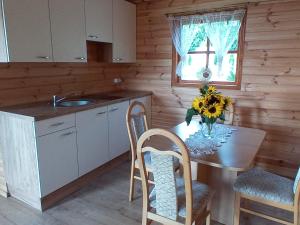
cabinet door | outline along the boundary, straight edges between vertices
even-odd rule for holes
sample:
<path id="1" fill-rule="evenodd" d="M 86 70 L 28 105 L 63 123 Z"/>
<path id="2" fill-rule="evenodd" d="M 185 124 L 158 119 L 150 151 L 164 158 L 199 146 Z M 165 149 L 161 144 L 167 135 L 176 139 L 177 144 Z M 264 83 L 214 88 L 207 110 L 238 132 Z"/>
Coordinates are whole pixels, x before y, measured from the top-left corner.
<path id="1" fill-rule="evenodd" d="M 129 106 L 129 101 L 125 101 L 125 102 L 115 104 L 108 106 L 108 110 L 109 132 L 109 147 L 110 159 L 112 159 L 124 153 L 130 149 L 129 137 L 128 136 L 126 124 L 126 113 Z"/>
<path id="2" fill-rule="evenodd" d="M 151 115 L 152 101 L 151 96 L 147 96 L 139 98 L 138 98 L 131 100 L 131 102 L 136 101 L 143 103 L 146 109 L 147 120 L 148 122 L 148 127 L 151 128 Z M 135 112 L 134 110 L 134 113 L 138 113 L 137 111 Z"/>
<path id="3" fill-rule="evenodd" d="M 132 63 L 136 62 L 136 7 L 135 5 L 124 0 L 113 0 L 113 62 L 122 63 Z"/>
<path id="4" fill-rule="evenodd" d="M 107 107 L 96 108 L 92 110 L 76 113 L 76 126 L 78 131 L 77 136 L 78 153 L 79 171 L 80 176 L 85 174 L 109 161 L 108 133 L 108 128 Z"/>
<path id="5" fill-rule="evenodd" d="M 80 0 L 49 0 L 50 9 L 51 29 L 52 33 L 53 55 L 55 62 L 86 62 L 86 51 L 85 28 L 84 5 L 84 1 Z"/>
<path id="6" fill-rule="evenodd" d="M 9 60 L 12 62 L 52 62 L 52 55 L 51 36 L 49 14 L 49 9 L 48 0 L 6 0 L 4 3 L 4 11 L 6 24 L 8 44 L 9 54 Z"/>
<path id="7" fill-rule="evenodd" d="M 110 0 L 85 0 L 85 8 L 86 22 L 86 26 L 87 40 L 101 42 L 105 42 L 112 43 L 112 30 L 113 25 L 112 21 L 113 19 L 112 15 L 113 11 L 112 6 L 112 1 Z"/>
<path id="8" fill-rule="evenodd" d="M 78 178 L 77 146 L 76 145 L 76 130 L 77 129 L 73 128 L 68 129 L 43 136 L 37 138 L 38 163 L 39 167 L 39 172 L 41 192 L 41 197 L 45 196 Z"/>

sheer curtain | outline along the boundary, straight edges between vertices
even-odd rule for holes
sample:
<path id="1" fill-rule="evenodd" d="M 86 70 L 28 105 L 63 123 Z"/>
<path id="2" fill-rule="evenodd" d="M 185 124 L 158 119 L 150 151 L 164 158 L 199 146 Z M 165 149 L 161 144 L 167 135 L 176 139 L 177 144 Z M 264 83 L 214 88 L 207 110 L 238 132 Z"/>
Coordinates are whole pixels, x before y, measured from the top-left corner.
<path id="1" fill-rule="evenodd" d="M 236 10 L 234 11 L 227 11 L 215 13 L 209 13 L 200 15 L 184 16 L 169 16 L 168 18 L 170 26 L 172 36 L 172 40 L 177 52 L 180 56 L 180 60 L 177 66 L 176 71 L 177 75 L 181 77 L 183 69 L 186 66 L 188 57 L 186 57 L 196 36 L 197 32 L 201 30 L 199 24 L 203 25 L 205 29 L 205 34 L 209 39 L 213 47 L 216 54 L 218 69 L 218 76 L 222 76 L 222 72 L 223 62 L 224 58 L 228 52 L 235 41 L 237 41 L 242 19 L 243 19 L 246 10 Z"/>
<path id="2" fill-rule="evenodd" d="M 187 55 L 197 32 L 198 31 L 197 24 L 197 20 L 199 24 L 199 21 L 196 16 L 180 16 L 176 17 L 170 16 L 168 18 L 170 26 L 172 36 L 172 40 L 177 52 L 180 56 L 180 60 L 177 66 L 176 71 L 177 75 L 180 76 L 182 75 L 182 70 L 185 66 L 187 63 Z"/>
<path id="3" fill-rule="evenodd" d="M 222 77 L 223 62 L 224 58 L 227 54 L 234 42 L 238 40 L 240 27 L 241 27 L 242 20 L 244 16 L 245 12 L 244 10 L 237 10 L 233 11 L 214 13 L 210 13 L 202 15 L 202 20 L 205 25 L 205 31 L 215 51 L 218 69 L 218 77 Z"/>

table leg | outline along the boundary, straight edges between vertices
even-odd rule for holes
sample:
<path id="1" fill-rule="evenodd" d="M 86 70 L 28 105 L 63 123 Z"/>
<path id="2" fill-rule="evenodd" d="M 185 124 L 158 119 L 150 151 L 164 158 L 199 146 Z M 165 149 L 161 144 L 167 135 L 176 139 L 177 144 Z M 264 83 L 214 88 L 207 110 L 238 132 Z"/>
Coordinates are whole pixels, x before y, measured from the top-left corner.
<path id="1" fill-rule="evenodd" d="M 198 167 L 198 172 L 197 176 L 199 181 L 206 183 L 215 191 L 215 194 L 212 203 L 211 212 L 212 216 L 212 220 L 214 220 L 220 223 L 228 225 L 233 225 L 234 212 L 234 208 L 235 194 L 233 188 L 233 184 L 237 176 L 237 172 L 199 164 Z"/>

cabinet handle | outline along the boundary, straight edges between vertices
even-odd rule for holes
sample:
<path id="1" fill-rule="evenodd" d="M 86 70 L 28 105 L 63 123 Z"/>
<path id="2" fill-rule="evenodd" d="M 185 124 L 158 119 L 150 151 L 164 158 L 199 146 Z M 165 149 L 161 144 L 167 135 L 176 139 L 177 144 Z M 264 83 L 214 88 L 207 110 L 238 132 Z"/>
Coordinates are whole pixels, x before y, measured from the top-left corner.
<path id="1" fill-rule="evenodd" d="M 43 59 L 49 59 L 49 56 L 39 56 L 36 58 Z"/>
<path id="2" fill-rule="evenodd" d="M 74 132 L 73 130 L 72 132 L 68 132 L 61 135 L 61 137 L 64 137 L 72 135 Z"/>
<path id="3" fill-rule="evenodd" d="M 102 112 L 97 113 L 97 115 L 101 115 L 106 114 L 106 111 Z"/>
<path id="4" fill-rule="evenodd" d="M 81 60 L 85 60 L 87 58 L 83 57 L 78 57 L 74 59 Z"/>
<path id="5" fill-rule="evenodd" d="M 64 122 L 60 122 L 50 125 L 50 127 L 55 127 L 60 126 L 64 124 Z"/>
<path id="6" fill-rule="evenodd" d="M 99 37 L 95 35 L 89 35 L 88 37 L 93 39 L 97 39 Z"/>
<path id="7" fill-rule="evenodd" d="M 114 108 L 109 111 L 112 112 L 119 110 L 118 109 L 118 108 Z"/>

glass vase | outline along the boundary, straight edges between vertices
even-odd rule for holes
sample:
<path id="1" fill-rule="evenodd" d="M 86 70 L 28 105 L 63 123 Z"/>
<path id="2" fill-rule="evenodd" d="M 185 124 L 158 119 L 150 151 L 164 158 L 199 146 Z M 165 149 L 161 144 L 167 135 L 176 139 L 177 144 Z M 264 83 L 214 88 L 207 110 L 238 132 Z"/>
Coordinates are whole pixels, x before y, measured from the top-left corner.
<path id="1" fill-rule="evenodd" d="M 209 138 L 207 139 L 212 139 L 214 137 L 215 131 L 215 123 L 203 123 L 202 126 L 202 130 L 201 130 L 204 137 Z"/>

